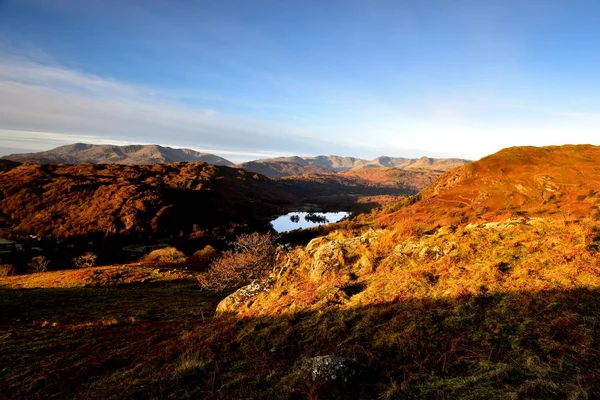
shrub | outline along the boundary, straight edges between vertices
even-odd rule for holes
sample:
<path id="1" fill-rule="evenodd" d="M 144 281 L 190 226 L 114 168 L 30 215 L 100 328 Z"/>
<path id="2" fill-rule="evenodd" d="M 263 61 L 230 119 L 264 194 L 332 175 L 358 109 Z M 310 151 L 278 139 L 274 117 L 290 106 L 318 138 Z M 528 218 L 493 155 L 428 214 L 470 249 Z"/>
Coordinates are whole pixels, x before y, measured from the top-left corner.
<path id="1" fill-rule="evenodd" d="M 29 271 L 35 273 L 43 272 L 47 271 L 50 261 L 45 258 L 47 257 L 41 256 L 36 256 L 28 263 Z"/>
<path id="2" fill-rule="evenodd" d="M 10 264 L 0 264 L 0 277 L 11 276 L 16 275 L 16 268 L 14 265 Z"/>
<path id="3" fill-rule="evenodd" d="M 87 268 L 94 267 L 96 264 L 97 257 L 95 254 L 91 252 L 87 252 L 87 253 L 81 255 L 74 258 L 73 259 L 72 261 L 76 268 Z"/>
<path id="4" fill-rule="evenodd" d="M 223 253 L 221 257 L 214 261 L 208 271 L 198 276 L 198 281 L 200 285 L 206 289 L 214 291 L 221 291 L 242 286 L 248 283 L 252 280 L 262 278 L 267 276 L 273 267 L 276 251 L 275 242 L 275 237 L 272 233 L 265 234 L 255 233 L 251 234 L 242 234 L 232 244 L 234 248 Z"/>
<path id="5" fill-rule="evenodd" d="M 213 261 L 216 257 L 217 256 L 217 252 L 212 246 L 208 245 L 202 249 L 195 252 L 192 256 L 192 257 L 195 262 L 202 263 L 209 263 Z"/>
<path id="6" fill-rule="evenodd" d="M 143 261 L 151 262 L 172 263 L 184 263 L 187 259 L 184 253 L 178 250 L 174 247 L 168 247 L 160 249 L 154 250 L 145 256 L 143 257 Z"/>

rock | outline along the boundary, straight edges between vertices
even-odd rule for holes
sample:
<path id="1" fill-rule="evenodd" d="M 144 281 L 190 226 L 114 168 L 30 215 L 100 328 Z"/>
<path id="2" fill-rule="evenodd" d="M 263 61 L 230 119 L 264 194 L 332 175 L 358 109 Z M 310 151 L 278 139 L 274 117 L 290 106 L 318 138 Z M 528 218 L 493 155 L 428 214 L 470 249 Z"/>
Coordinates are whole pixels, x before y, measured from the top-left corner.
<path id="1" fill-rule="evenodd" d="M 309 386 L 317 386 L 320 392 L 327 394 L 327 398 L 352 398 L 358 394 L 355 390 L 362 385 L 375 383 L 377 375 L 373 370 L 363 365 L 343 357 L 328 355 L 309 358 L 303 361 L 300 368 L 300 378 L 304 380 Z"/>
<path id="2" fill-rule="evenodd" d="M 457 249 L 457 246 L 455 242 L 449 242 L 445 244 L 443 248 L 443 254 L 446 255 L 450 254 L 453 251 Z"/>
<path id="3" fill-rule="evenodd" d="M 419 246 L 418 244 L 407 241 L 408 242 L 398 244 L 394 249 L 394 253 L 398 256 L 404 256 L 409 257 L 411 256 L 418 250 Z"/>
<path id="4" fill-rule="evenodd" d="M 273 287 L 273 281 L 269 278 L 255 281 L 239 289 L 221 301 L 216 308 L 216 313 L 221 313 L 236 312 L 251 299 L 259 294 L 268 290 Z"/>
<path id="5" fill-rule="evenodd" d="M 317 248 L 312 254 L 313 258 L 310 275 L 310 279 L 314 281 L 318 281 L 329 272 L 340 269 L 344 264 L 344 256 L 343 251 L 339 243 L 335 241 L 332 241 Z"/>
<path id="6" fill-rule="evenodd" d="M 419 258 L 422 259 L 429 257 L 431 255 L 431 251 L 429 247 L 427 246 L 426 246 L 422 248 L 419 253 Z"/>

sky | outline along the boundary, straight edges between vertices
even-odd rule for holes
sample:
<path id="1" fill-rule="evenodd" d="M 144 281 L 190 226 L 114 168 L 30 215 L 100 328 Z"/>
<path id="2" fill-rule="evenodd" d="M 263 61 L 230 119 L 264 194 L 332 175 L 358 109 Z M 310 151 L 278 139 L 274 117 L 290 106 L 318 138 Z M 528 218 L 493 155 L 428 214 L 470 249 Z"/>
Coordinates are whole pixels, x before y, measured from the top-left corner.
<path id="1" fill-rule="evenodd" d="M 279 156 L 332 154 L 370 158 L 382 155 L 479 158 L 508 146 L 577 143 L 600 144 L 600 5 L 597 1 L 427 0 L 209 0 L 0 0 L 0 154 L 43 150 L 75 142 L 110 144 L 154 143 L 209 152 L 237 161 Z"/>

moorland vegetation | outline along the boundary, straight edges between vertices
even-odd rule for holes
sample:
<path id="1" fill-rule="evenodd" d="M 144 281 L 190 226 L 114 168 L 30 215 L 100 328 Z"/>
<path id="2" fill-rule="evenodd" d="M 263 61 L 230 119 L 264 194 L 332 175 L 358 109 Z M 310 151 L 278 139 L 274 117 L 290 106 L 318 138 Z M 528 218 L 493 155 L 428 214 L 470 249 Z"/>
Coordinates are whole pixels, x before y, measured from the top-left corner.
<path id="1" fill-rule="evenodd" d="M 0 278 L 3 315 L 0 320 L 7 333 L 1 336 L 0 356 L 12 366 L 0 375 L 8 396 L 16 397 L 171 398 L 255 398 L 260 399 L 333 398 L 432 398 L 453 399 L 508 398 L 571 399 L 600 397 L 600 183 L 597 164 L 600 148 L 592 146 L 540 147 L 509 148 L 479 161 L 447 172 L 415 196 L 407 197 L 339 225 L 302 246 L 267 246 L 264 261 L 252 260 L 253 272 L 214 291 L 207 287 L 223 271 L 230 273 L 238 263 L 226 261 L 256 253 L 237 244 L 217 257 L 213 248 L 200 253 L 208 269 L 203 272 L 190 272 L 159 261 L 123 266 L 99 267 Z M 315 369 L 321 360 L 347 360 L 362 373 L 325 376 Z M 265 244 L 260 235 L 240 238 L 242 242 Z M 34 369 L 32 361 L 46 357 L 43 366 Z"/>

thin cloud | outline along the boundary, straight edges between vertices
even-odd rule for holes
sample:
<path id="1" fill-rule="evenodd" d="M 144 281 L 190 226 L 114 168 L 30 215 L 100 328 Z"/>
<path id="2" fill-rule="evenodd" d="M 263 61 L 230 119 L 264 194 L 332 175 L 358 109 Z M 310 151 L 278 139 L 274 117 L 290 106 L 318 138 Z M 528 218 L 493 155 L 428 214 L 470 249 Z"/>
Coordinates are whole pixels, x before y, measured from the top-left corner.
<path id="1" fill-rule="evenodd" d="M 286 149 L 297 149 L 303 152 L 309 152 L 319 145 L 327 145 L 320 139 L 307 135 L 298 128 L 280 124 L 264 122 L 238 115 L 229 115 L 210 109 L 195 108 L 177 103 L 169 94 L 59 67 L 19 60 L 0 62 L 0 128 L 6 130 L 36 132 L 41 141 L 50 142 L 56 134 L 48 135 L 38 134 L 45 132 L 56 132 L 68 138 L 92 138 L 96 141 L 125 142 L 168 142 L 174 145 L 198 148 L 223 148 L 222 153 L 233 152 L 248 154 L 281 154 Z"/>

